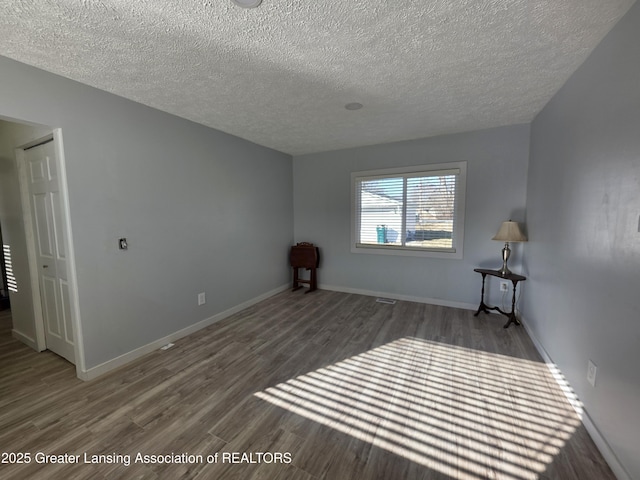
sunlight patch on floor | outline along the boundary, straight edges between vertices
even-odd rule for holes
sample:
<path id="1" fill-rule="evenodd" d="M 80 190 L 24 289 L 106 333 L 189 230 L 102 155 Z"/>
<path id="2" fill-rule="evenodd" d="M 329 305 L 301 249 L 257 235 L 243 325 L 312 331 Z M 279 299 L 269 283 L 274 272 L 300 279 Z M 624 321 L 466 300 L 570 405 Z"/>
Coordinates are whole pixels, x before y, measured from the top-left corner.
<path id="1" fill-rule="evenodd" d="M 580 424 L 580 420 L 544 364 L 537 362 L 414 338 L 406 337 L 340 362 L 295 378 L 255 394 L 265 401 L 384 449 L 454 478 L 476 480 L 489 478 L 526 479 L 538 478 Z"/>

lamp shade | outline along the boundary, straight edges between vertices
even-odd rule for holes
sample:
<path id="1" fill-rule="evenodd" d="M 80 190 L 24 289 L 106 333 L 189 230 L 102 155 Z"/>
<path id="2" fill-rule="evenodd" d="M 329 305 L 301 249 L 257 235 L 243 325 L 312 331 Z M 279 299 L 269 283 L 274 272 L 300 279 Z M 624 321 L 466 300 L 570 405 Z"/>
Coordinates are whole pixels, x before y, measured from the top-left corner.
<path id="1" fill-rule="evenodd" d="M 527 240 L 526 236 L 521 231 L 517 222 L 509 221 L 504 221 L 499 230 L 492 240 L 507 242 L 526 242 Z"/>

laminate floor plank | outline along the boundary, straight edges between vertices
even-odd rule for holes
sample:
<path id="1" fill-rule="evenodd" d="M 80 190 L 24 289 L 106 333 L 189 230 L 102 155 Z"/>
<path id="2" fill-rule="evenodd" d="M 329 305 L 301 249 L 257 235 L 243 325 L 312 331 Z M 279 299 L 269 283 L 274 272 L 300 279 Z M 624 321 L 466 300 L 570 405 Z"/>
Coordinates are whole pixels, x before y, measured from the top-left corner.
<path id="1" fill-rule="evenodd" d="M 0 464 L 0 477 L 10 479 L 148 479 L 357 480 L 384 479 L 446 480 L 524 479 L 607 480 L 615 478 L 522 327 L 504 329 L 501 315 L 473 316 L 473 311 L 402 301 L 389 305 L 365 296 L 320 290 L 306 296 L 301 291 L 280 293 L 176 342 L 172 349 L 155 351 L 91 382 L 77 380 L 74 367 L 50 352 L 37 353 L 11 338 L 11 313 L 0 311 L 0 440 L 3 451 L 55 454 L 102 455 L 103 462 L 55 464 L 51 463 Z M 202 461 L 135 461 L 137 455 L 189 454 Z M 288 455 L 281 461 L 265 462 L 264 454 Z"/>

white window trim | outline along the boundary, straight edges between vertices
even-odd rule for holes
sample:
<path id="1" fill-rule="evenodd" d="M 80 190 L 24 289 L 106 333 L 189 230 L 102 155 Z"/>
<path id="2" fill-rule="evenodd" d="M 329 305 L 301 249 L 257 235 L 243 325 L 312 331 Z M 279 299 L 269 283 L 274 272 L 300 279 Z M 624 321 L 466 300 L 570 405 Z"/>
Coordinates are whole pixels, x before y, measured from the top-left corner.
<path id="1" fill-rule="evenodd" d="M 424 165 L 353 172 L 351 174 L 351 253 L 407 256 L 438 258 L 463 259 L 464 229 L 466 179 L 467 161 L 455 162 Z M 358 226 L 360 222 L 357 197 L 356 180 L 365 177 L 371 177 L 400 174 L 409 174 L 421 172 L 430 173 L 447 171 L 454 169 L 459 170 L 458 187 L 456 194 L 456 215 L 454 228 L 456 233 L 452 251 L 432 250 L 398 246 L 386 246 L 382 248 L 374 246 L 358 244 Z"/>

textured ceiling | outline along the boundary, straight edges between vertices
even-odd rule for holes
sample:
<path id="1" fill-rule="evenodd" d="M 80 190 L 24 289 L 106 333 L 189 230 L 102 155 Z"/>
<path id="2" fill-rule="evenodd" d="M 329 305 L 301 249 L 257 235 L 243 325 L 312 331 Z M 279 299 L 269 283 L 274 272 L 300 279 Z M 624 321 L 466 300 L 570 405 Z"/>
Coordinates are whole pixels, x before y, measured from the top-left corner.
<path id="1" fill-rule="evenodd" d="M 0 1 L 0 54 L 293 155 L 409 139 L 531 121 L 635 0 L 351 0 L 264 0 L 258 9 L 241 9 L 228 0 L 4 0 Z M 351 102 L 363 103 L 362 110 L 348 111 L 343 106 Z"/>

